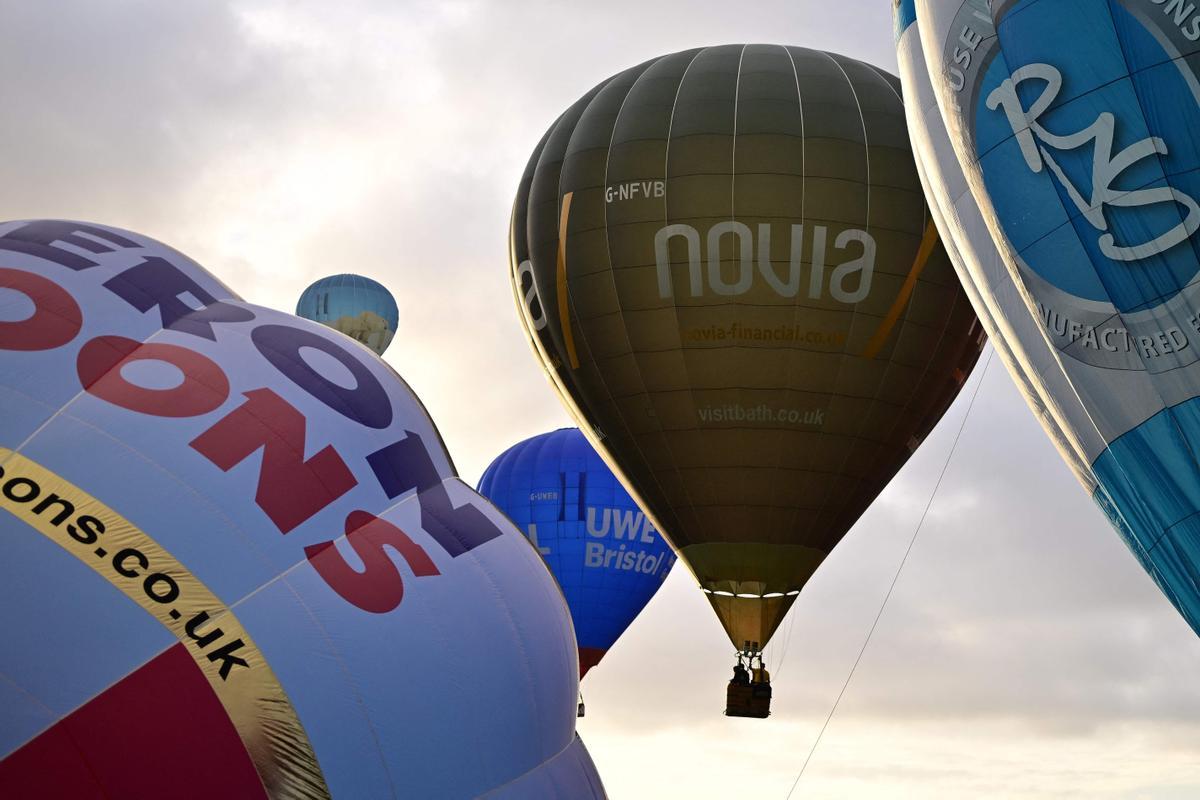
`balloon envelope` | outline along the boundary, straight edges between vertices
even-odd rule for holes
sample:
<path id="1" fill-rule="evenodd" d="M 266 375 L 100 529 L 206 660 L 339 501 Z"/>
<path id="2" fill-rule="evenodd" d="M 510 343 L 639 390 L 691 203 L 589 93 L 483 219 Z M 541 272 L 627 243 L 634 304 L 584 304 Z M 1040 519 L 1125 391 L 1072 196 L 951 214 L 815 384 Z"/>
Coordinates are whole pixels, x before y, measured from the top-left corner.
<path id="1" fill-rule="evenodd" d="M 387 349 L 398 327 L 398 309 L 394 298 L 384 286 L 374 280 L 354 274 L 340 274 L 321 279 L 309 286 L 302 294 L 295 310 L 298 316 L 321 323 L 349 336 L 366 345 L 380 356 Z"/>
<path id="2" fill-rule="evenodd" d="M 937 99 L 923 52 L 915 6 L 909 1 L 896 7 L 897 47 L 909 133 L 925 193 L 947 252 L 995 350 L 1008 369 L 1026 401 L 1079 478 L 1086 481 L 1087 466 L 1075 457 L 1074 432 L 1065 418 L 1083 411 L 1057 365 L 1054 353 L 1040 334 L 1037 320 L 1025 312 L 1024 299 L 1015 291 L 997 293 L 983 288 L 997 284 L 996 276 L 1005 274 L 1007 265 L 989 235 L 986 221 L 974 199 L 937 106 Z M 1038 384 L 1052 389 L 1049 394 L 1038 390 Z"/>
<path id="3" fill-rule="evenodd" d="M 596 87 L 557 119 L 530 159 L 513 209 L 511 247 L 513 285 L 530 338 L 569 407 L 693 570 L 736 647 L 765 645 L 804 583 L 937 422 L 972 368 L 985 339 L 929 220 L 908 141 L 896 79 L 862 62 L 797 46 L 733 45 L 678 52 L 631 68 Z"/>
<path id="4" fill-rule="evenodd" d="M 0 528 L 7 554 L 0 562 L 0 614 L 7 643 L 0 650 L 0 797 L 348 797 L 603 796 L 602 786 L 574 731 L 578 671 L 569 611 L 536 553 L 503 515 L 457 478 L 436 430 L 417 398 L 388 366 L 322 326 L 242 301 L 195 262 L 139 234 L 78 222 L 0 223 Z"/>
<path id="5" fill-rule="evenodd" d="M 580 431 L 571 427 L 532 437 L 506 450 L 485 470 L 477 489 L 523 530 L 540 552 L 561 587 L 572 615 L 578 644 L 581 677 L 600 660 L 658 590 L 676 560 L 670 548 Z"/>
<path id="6" fill-rule="evenodd" d="M 909 2 L 908 17 L 919 21 L 921 50 L 937 101 L 936 110 L 985 227 L 971 226 L 953 234 L 964 241 L 988 240 L 1000 257 L 1000 270 L 967 261 L 978 278 L 981 299 L 995 318 L 1008 320 L 1013 346 L 1050 354 L 1026 371 L 1040 402 L 1055 409 L 1062 452 L 1139 560 L 1196 631 L 1200 632 L 1200 470 L 1196 455 L 1200 434 L 1196 411 L 1200 397 L 1199 252 L 1195 233 L 1200 229 L 1200 147 L 1193 133 L 1200 124 L 1200 86 L 1195 65 L 1197 20 L 1161 6 L 1116 0 L 1089 4 L 950 2 Z"/>

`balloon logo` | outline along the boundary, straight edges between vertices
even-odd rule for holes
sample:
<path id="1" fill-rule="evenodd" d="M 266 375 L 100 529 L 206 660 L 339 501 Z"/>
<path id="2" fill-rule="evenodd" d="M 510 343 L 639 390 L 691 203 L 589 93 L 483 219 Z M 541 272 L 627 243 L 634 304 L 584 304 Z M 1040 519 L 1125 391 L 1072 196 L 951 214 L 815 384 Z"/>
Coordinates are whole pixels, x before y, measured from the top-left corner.
<path id="1" fill-rule="evenodd" d="M 1192 135 L 1200 119 L 1200 76 L 1186 54 L 1195 52 L 1196 20 L 1120 1 L 1066 8 L 1054 3 L 993 6 L 979 0 L 904 0 L 897 14 L 906 89 L 928 87 L 934 101 L 910 108 L 919 161 L 933 180 L 930 189 L 946 210 L 963 280 L 977 287 L 976 303 L 1016 358 L 1005 359 L 1042 422 L 1077 475 L 1152 577 L 1191 625 L 1200 634 L 1200 471 L 1198 460 L 1200 389 L 1200 291 L 1196 233 L 1200 230 L 1200 146 Z"/>
<path id="2" fill-rule="evenodd" d="M 1200 226 L 1200 178 L 1200 146 L 1189 133 L 1200 126 L 1199 86 L 1187 61 L 1174 59 L 1159 41 L 1173 25 L 1153 31 L 1119 3 L 1113 6 L 1104 36 L 1080 37 L 1067 52 L 1051 39 L 1062 10 L 1038 8 L 1026 18 L 1003 18 L 1005 41 L 1019 40 L 1019 47 L 1005 46 L 1004 56 L 990 62 L 972 104 L 975 144 L 985 181 L 1006 236 L 1028 268 L 1049 284 L 1050 303 L 1066 317 L 1063 303 L 1078 307 L 1080 298 L 1124 312 L 1144 311 L 1150 294 L 1158 307 L 1172 300 L 1196 275 L 1198 262 L 1191 246 L 1182 246 Z M 1096 88 L 1085 102 L 1068 102 L 1079 79 L 1079 65 L 1114 76 L 1162 65 L 1131 81 L 1118 81 Z M 1142 114 L 1138 94 L 1192 99 L 1164 114 Z M 1077 350 L 1130 353 L 1125 336 L 1086 344 Z M 1101 308 L 1088 308 L 1090 320 L 1101 321 Z M 1155 316 L 1154 326 L 1170 318 L 1167 312 Z M 1128 43 L 1131 62 L 1127 64 L 1123 41 Z M 1182 330 L 1173 347 L 1184 345 Z"/>
<path id="3" fill-rule="evenodd" d="M 572 615 L 578 643 L 581 677 L 601 659 L 662 585 L 676 559 L 670 548 L 581 433 L 575 429 L 562 429 L 521 441 L 496 458 L 482 476 L 478 489 L 524 531 L 540 552 L 561 587 Z"/>
<path id="4" fill-rule="evenodd" d="M 599 85 L 562 114 L 533 153 L 519 188 L 511 224 L 512 280 L 527 332 L 568 406 L 696 576 L 735 647 L 751 656 L 760 653 L 809 577 L 942 416 L 978 357 L 984 338 L 928 216 L 906 133 L 897 79 L 863 62 L 796 46 L 730 45 L 675 53 L 636 66 Z"/>
<path id="5" fill-rule="evenodd" d="M 578 670 L 569 612 L 539 558 L 502 514 L 459 480 L 422 405 L 389 367 L 323 326 L 244 302 L 186 256 L 138 234 L 73 221 L 0 223 L 0 528 L 7 554 L 0 562 L 0 612 L 7 642 L 0 652 L 5 720 L 0 729 L 0 796 L 429 797 L 539 797 L 555 786 L 571 796 L 603 797 L 601 784 L 574 730 Z M 320 367 L 335 361 L 355 379 L 353 389 L 328 380 Z"/>
<path id="6" fill-rule="evenodd" d="M 390 344 L 398 326 L 398 309 L 394 297 L 383 285 L 366 277 L 350 274 L 341 274 L 320 279 L 304 290 L 297 305 L 296 315 L 323 324 L 364 344 L 381 356 Z"/>

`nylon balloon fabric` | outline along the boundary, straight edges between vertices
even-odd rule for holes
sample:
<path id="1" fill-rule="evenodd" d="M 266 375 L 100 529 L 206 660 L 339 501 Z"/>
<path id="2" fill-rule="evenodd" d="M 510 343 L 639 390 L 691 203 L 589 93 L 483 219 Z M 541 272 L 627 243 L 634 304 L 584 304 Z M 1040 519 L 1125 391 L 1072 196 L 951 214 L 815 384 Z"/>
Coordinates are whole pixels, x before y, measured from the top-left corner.
<path id="1" fill-rule="evenodd" d="M 570 410 L 693 571 L 735 646 L 765 645 L 806 581 L 928 433 L 960 390 L 985 340 L 925 207 L 911 153 L 897 79 L 863 62 L 810 49 L 769 45 L 728 45 L 679 52 L 646 62 L 603 82 L 562 114 L 533 153 L 519 188 L 512 217 L 511 255 L 514 290 L 530 340 Z"/>
<path id="2" fill-rule="evenodd" d="M 509 517 L 534 543 L 561 587 L 572 615 L 578 644 L 581 677 L 596 665 L 656 593 L 676 560 L 670 548 L 578 429 L 562 429 L 527 439 L 506 450 L 485 470 L 477 489 Z"/>
<path id="3" fill-rule="evenodd" d="M 398 309 L 394 297 L 382 284 L 366 277 L 352 274 L 340 274 L 320 279 L 304 290 L 297 304 L 296 315 L 328 326 L 364 344 L 381 356 L 393 339 L 398 325 Z"/>
<path id="4" fill-rule="evenodd" d="M 0 650 L 0 797 L 168 797 L 603 797 L 602 784 L 574 731 L 578 671 L 569 611 L 536 552 L 503 515 L 458 478 L 429 415 L 398 375 L 379 359 L 322 325 L 244 302 L 188 257 L 139 234 L 84 222 L 42 221 L 0 223 L 0 531 L 7 553 L 0 563 L 0 618 L 7 642 Z"/>
<path id="5" fill-rule="evenodd" d="M 908 2 L 919 25 L 919 45 L 937 102 L 924 113 L 946 131 L 948 148 L 925 148 L 920 157 L 928 164 L 954 159 L 970 194 L 950 201 L 961 207 L 975 203 L 980 222 L 950 232 L 962 242 L 986 241 L 998 255 L 999 268 L 969 258 L 964 265 L 977 276 L 980 300 L 994 318 L 1006 321 L 1012 346 L 1048 356 L 1033 359 L 1027 372 L 1039 402 L 1054 412 L 1060 450 L 1144 567 L 1193 628 L 1200 633 L 1200 464 L 1197 460 L 1200 326 L 1200 248 L 1200 148 L 1193 133 L 1200 122 L 1200 80 L 1196 70 L 1200 18 L 1183 6 L 1131 0 L 1062 3 Z"/>

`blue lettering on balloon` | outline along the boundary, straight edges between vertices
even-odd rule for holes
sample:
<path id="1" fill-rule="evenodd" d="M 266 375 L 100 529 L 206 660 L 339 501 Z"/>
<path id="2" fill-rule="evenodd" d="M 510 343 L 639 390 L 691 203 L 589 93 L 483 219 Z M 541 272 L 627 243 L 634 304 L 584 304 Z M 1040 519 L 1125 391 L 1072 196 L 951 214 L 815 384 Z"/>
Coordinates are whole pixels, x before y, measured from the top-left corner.
<path id="1" fill-rule="evenodd" d="M 118 249 L 139 248 L 139 244 L 108 229 L 70 221 L 54 220 L 41 220 L 26 224 L 0 237 L 0 249 L 21 253 L 49 260 L 76 271 L 80 271 L 96 266 L 97 262 L 72 251 L 55 246 L 55 242 L 71 245 L 92 253 L 108 253 Z"/>
<path id="2" fill-rule="evenodd" d="M 104 286 L 138 310 L 144 313 L 158 307 L 163 327 L 215 341 L 212 324 L 218 322 L 232 323 L 252 320 L 256 316 L 247 309 L 218 301 L 189 276 L 167 260 L 156 256 L 151 256 L 106 282 Z M 190 305 L 181 298 L 189 294 L 195 305 Z"/>
<path id="3" fill-rule="evenodd" d="M 421 512 L 421 527 L 452 557 L 457 557 L 501 535 L 501 530 L 477 508 L 469 504 L 455 508 L 440 475 L 420 435 L 407 430 L 405 438 L 391 444 L 369 455 L 366 460 L 389 499 L 416 489 Z"/>
<path id="4" fill-rule="evenodd" d="M 390 399 L 383 387 L 367 367 L 350 351 L 312 331 L 276 324 L 266 324 L 255 328 L 251 334 L 252 341 L 261 354 L 277 369 L 297 385 L 330 408 L 348 418 L 373 429 L 383 429 L 392 423 L 393 415 Z M 338 385 L 321 374 L 306 362 L 299 352 L 301 348 L 312 348 L 331 356 L 341 363 L 354 377 L 356 384 L 352 389 Z"/>

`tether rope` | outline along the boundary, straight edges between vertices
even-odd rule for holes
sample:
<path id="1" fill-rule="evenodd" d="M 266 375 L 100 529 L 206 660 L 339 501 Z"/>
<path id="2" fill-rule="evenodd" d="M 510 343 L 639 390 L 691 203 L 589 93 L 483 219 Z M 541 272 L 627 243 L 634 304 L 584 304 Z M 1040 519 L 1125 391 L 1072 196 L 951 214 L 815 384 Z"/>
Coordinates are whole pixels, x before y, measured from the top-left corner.
<path id="1" fill-rule="evenodd" d="M 946 459 L 929 499 L 883 600 L 859 652 L 842 687 L 821 728 L 801 768 L 786 797 L 790 799 L 795 791 L 847 689 L 877 627 L 920 532 L 958 445 L 995 352 L 994 348 L 989 348 L 988 355 Z"/>

